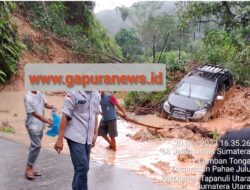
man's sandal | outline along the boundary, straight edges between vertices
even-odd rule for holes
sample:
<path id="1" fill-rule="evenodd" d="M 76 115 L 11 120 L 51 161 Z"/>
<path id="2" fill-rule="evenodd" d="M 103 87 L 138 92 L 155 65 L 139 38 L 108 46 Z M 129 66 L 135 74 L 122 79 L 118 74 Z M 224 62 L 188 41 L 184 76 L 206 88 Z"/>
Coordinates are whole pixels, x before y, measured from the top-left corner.
<path id="1" fill-rule="evenodd" d="M 26 179 L 30 180 L 34 180 L 35 179 L 35 175 L 31 175 L 26 173 L 25 174 Z"/>
<path id="2" fill-rule="evenodd" d="M 34 176 L 41 176 L 43 175 L 39 172 L 34 171 L 33 174 L 34 172 Z"/>

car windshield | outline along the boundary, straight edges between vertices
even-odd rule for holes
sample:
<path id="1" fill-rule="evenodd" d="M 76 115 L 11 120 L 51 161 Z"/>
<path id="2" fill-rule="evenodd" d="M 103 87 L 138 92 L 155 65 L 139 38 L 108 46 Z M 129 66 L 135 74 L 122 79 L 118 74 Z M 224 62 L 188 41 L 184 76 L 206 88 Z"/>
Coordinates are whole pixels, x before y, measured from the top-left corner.
<path id="1" fill-rule="evenodd" d="M 181 95 L 193 98 L 201 99 L 205 100 L 209 100 L 212 99 L 214 90 L 210 87 L 197 84 L 187 83 L 188 82 L 183 82 L 179 88 L 177 89 L 176 93 Z"/>

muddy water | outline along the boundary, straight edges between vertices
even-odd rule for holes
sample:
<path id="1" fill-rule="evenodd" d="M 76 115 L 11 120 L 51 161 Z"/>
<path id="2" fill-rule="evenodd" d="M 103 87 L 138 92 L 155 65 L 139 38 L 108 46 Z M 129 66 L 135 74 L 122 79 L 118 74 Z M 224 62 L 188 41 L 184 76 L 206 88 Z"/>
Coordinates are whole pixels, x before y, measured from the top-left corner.
<path id="1" fill-rule="evenodd" d="M 118 126 L 119 136 L 117 140 L 118 149 L 116 153 L 106 148 L 108 145 L 106 141 L 100 137 L 97 140 L 96 145 L 92 150 L 91 159 L 97 162 L 104 163 L 132 170 L 150 178 L 161 184 L 175 187 L 175 189 L 191 189 L 193 190 L 198 189 L 193 185 L 198 185 L 199 178 L 205 165 L 211 154 L 201 153 L 193 153 L 193 151 L 208 149 L 214 151 L 215 145 L 207 144 L 201 147 L 202 141 L 194 144 L 193 142 L 180 139 L 156 139 L 142 142 L 132 140 L 131 137 L 142 128 L 130 124 L 122 120 L 118 120 Z M 0 135 L 15 141 L 27 144 L 29 144 L 29 139 L 24 124 L 25 112 L 23 102 L 24 92 L 0 92 L 0 122 L 4 121 L 8 121 L 9 125 L 13 126 L 16 130 L 15 134 L 0 133 Z M 210 130 L 215 130 L 221 134 L 228 130 L 236 128 L 241 125 L 227 118 L 221 118 L 205 123 L 200 123 L 199 125 Z M 135 118 L 139 121 L 152 125 L 159 126 L 166 126 L 166 127 L 178 124 L 180 126 L 186 125 L 187 123 L 166 120 L 159 118 L 154 115 L 140 116 L 135 116 L 131 113 L 130 117 Z M 48 102 L 55 105 L 60 112 L 63 102 L 63 97 L 59 96 L 47 96 Z M 45 135 L 42 143 L 45 148 L 52 150 L 56 139 Z M 68 148 L 66 143 L 64 143 L 65 147 L 62 153 L 69 154 Z M 191 168 L 192 169 L 196 168 L 201 169 L 198 171 L 186 171 Z M 45 113 L 46 117 L 50 117 L 50 112 L 48 109 Z M 188 157 L 186 152 L 187 150 L 191 152 L 192 156 Z M 188 177 L 192 178 L 191 181 L 185 182 L 187 176 Z M 170 179 L 171 176 L 177 179 Z M 178 179 L 178 182 L 174 181 Z"/>
<path id="2" fill-rule="evenodd" d="M 117 165 L 122 167 L 126 167 L 132 169 L 138 169 L 138 166 L 143 163 L 148 162 L 145 160 L 145 156 L 147 160 L 152 150 L 154 150 L 154 148 L 158 146 L 158 142 L 147 142 L 143 143 L 131 140 L 130 136 L 132 136 L 135 132 L 139 131 L 136 128 L 121 120 L 118 120 L 118 126 L 119 136 L 117 139 L 117 143 L 118 147 L 116 152 L 113 151 L 108 149 L 108 145 L 106 141 L 100 137 L 97 140 L 96 146 L 92 151 L 91 158 L 99 162 L 104 162 L 104 163 Z"/>
<path id="3" fill-rule="evenodd" d="M 117 138 L 117 142 L 118 148 L 117 152 L 107 149 L 108 144 L 105 140 L 100 137 L 97 139 L 96 146 L 92 150 L 91 158 L 96 161 L 109 164 L 113 164 L 131 169 L 138 169 L 142 165 L 146 165 L 152 160 L 159 160 L 160 155 L 155 153 L 160 146 L 163 142 L 158 141 L 144 142 L 138 142 L 131 139 L 130 137 L 140 129 L 122 120 L 118 120 L 118 125 L 119 137 Z M 2 133 L 1 136 L 4 136 L 18 142 L 29 144 L 29 140 L 26 129 L 24 125 L 25 113 L 23 99 L 25 92 L 0 92 L 0 122 L 7 121 L 9 125 L 15 128 L 16 132 L 15 134 L 10 134 Z M 48 102 L 56 106 L 60 112 L 62 105 L 63 101 L 63 97 L 57 96 L 47 96 Z M 50 137 L 44 134 L 43 143 L 43 147 L 50 149 L 52 149 L 56 138 Z M 50 110 L 46 110 L 45 115 L 50 118 Z M 68 154 L 68 149 L 65 142 L 64 153 Z"/>

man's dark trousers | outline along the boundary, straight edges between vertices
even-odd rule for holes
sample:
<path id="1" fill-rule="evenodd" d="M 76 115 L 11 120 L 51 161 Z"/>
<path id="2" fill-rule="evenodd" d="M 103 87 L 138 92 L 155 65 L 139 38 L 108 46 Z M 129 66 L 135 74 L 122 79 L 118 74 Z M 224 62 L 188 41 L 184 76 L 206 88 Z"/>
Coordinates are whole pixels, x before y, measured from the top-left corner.
<path id="1" fill-rule="evenodd" d="M 69 139 L 67 139 L 67 141 L 70 151 L 71 158 L 74 168 L 74 176 L 72 184 L 72 190 L 88 190 L 88 186 L 87 175 L 89 168 L 89 163 L 90 155 L 91 145 L 78 143 Z"/>

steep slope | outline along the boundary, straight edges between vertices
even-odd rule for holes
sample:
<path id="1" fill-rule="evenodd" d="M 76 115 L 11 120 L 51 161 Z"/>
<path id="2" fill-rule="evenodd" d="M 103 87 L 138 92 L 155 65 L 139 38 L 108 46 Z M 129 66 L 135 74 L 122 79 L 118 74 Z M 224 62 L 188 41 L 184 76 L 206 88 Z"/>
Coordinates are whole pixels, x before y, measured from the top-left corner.
<path id="1" fill-rule="evenodd" d="M 16 16 L 11 19 L 17 25 L 18 31 L 18 35 L 21 40 L 26 44 L 27 48 L 23 53 L 20 59 L 18 73 L 14 76 L 12 78 L 6 85 L 0 87 L 3 91 L 21 91 L 25 90 L 24 85 L 24 68 L 25 64 L 30 63 L 62 63 L 83 62 L 83 60 L 79 60 L 79 58 L 71 53 L 70 49 L 67 45 L 66 40 L 58 37 L 51 34 L 46 31 L 41 31 L 32 27 L 30 23 L 24 18 L 20 16 Z"/>

